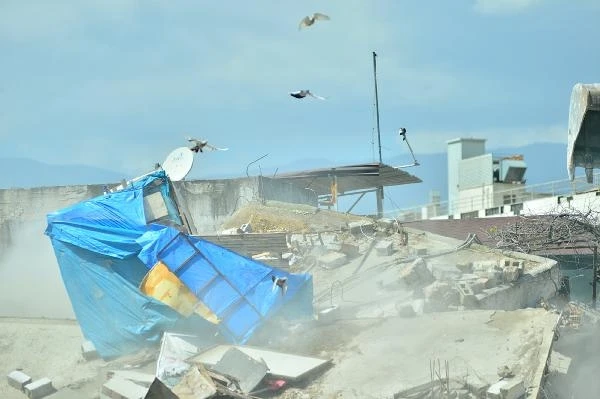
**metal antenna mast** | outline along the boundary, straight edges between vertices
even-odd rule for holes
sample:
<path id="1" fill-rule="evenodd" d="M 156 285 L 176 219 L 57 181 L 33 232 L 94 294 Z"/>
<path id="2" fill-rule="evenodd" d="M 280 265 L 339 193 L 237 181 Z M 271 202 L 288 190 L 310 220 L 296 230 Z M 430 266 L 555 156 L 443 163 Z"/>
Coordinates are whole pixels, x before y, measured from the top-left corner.
<path id="1" fill-rule="evenodd" d="M 376 66 L 376 59 L 377 55 L 375 51 L 372 52 L 373 58 L 373 68 L 374 80 L 375 96 L 376 118 L 376 122 L 378 141 L 379 160 L 379 164 L 382 165 L 381 141 L 380 132 L 379 114 L 378 99 L 377 79 Z M 383 218 L 383 201 L 384 193 L 383 186 L 378 186 L 376 191 L 377 209 L 377 214 L 378 218 Z"/>
<path id="2" fill-rule="evenodd" d="M 374 82 L 375 96 L 376 118 L 376 122 L 378 141 L 379 161 L 381 165 L 382 162 L 381 144 L 380 131 L 380 121 L 379 117 L 378 96 L 377 78 L 376 65 L 376 60 L 377 54 L 373 50 L 373 66 Z"/>

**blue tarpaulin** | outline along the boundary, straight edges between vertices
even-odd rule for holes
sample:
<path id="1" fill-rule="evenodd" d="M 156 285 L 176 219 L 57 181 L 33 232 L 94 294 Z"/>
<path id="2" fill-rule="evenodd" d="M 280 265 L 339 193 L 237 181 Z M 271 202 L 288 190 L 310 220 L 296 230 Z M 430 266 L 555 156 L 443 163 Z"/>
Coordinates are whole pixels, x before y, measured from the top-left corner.
<path id="1" fill-rule="evenodd" d="M 246 257 L 195 236 L 188 235 L 173 227 L 157 223 L 147 223 L 144 211 L 144 194 L 159 187 L 171 220 L 177 224 L 181 223 L 175 203 L 170 196 L 169 183 L 163 171 L 157 171 L 135 181 L 123 189 L 88 200 L 49 214 L 46 234 L 50 237 L 65 286 L 84 336 L 92 342 L 101 356 L 107 358 L 130 353 L 159 340 L 163 331 L 171 329 L 199 334 L 214 335 L 216 328 L 227 341 L 237 344 L 245 343 L 262 323 L 271 317 L 283 306 L 287 307 L 286 315 L 312 316 L 312 277 L 307 274 L 291 274 Z M 186 318 L 167 305 L 141 292 L 139 286 L 147 272 L 160 260 L 221 320 L 217 327 L 195 314 Z M 287 277 L 288 289 L 284 296 L 279 289 L 273 289 L 272 276 Z"/>

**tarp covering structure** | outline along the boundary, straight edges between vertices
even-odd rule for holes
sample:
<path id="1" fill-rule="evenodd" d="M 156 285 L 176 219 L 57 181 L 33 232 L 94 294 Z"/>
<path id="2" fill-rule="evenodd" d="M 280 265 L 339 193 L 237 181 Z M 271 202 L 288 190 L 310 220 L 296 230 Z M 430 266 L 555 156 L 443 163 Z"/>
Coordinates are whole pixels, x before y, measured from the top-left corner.
<path id="1" fill-rule="evenodd" d="M 216 332 L 229 343 L 244 344 L 262 323 L 274 315 L 281 307 L 286 306 L 286 316 L 312 316 L 312 279 L 310 275 L 288 273 L 243 256 L 200 238 L 183 233 L 177 228 L 158 223 L 148 223 L 144 208 L 144 195 L 159 189 L 163 196 L 170 221 L 175 226 L 181 223 L 175 202 L 171 197 L 169 180 L 163 171 L 156 171 L 130 183 L 126 188 L 88 200 L 49 214 L 46 234 L 50 237 L 59 266 L 63 281 L 85 338 L 91 341 L 104 359 L 133 352 L 149 344 L 158 343 L 163 331 L 172 330 L 213 337 Z M 150 270 L 159 263 L 167 267 L 220 321 L 216 325 L 199 316 L 197 312 L 186 317 L 165 303 L 140 291 L 140 285 Z M 287 277 L 287 291 L 285 295 L 272 283 L 272 276 Z"/>

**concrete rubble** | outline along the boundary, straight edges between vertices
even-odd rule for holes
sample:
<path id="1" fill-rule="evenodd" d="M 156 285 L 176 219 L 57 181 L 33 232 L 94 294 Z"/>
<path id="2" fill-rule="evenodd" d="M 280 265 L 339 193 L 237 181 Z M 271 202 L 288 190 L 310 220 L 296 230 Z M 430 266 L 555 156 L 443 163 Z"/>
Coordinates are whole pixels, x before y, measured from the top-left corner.
<path id="1" fill-rule="evenodd" d="M 553 296 L 557 265 L 541 257 L 497 251 L 407 229 L 393 219 L 342 222 L 328 221 L 329 229 L 321 231 L 286 231 L 286 250 L 256 252 L 250 256 L 267 263 L 275 258 L 292 271 L 313 274 L 315 319 L 296 323 L 283 317 L 262 328 L 248 345 L 200 345 L 174 333 L 163 333 L 163 345 L 131 357 L 108 360 L 99 359 L 92 344 L 82 338 L 79 355 L 88 367 L 94 367 L 97 373 L 76 383 L 63 378 L 58 385 L 59 392 L 71 391 L 111 398 L 177 397 L 181 398 L 250 397 L 308 398 L 319 397 L 355 398 L 366 397 L 425 398 L 445 397 L 462 398 L 510 398 L 535 397 L 541 385 L 556 326 L 579 326 L 578 307 L 572 305 L 568 317 L 553 309 L 534 308 L 538 299 Z M 37 386 L 46 386 L 18 369 L 9 374 L 8 383 L 13 390 L 35 390 Z M 229 235 L 243 234 L 246 241 L 260 236 L 266 219 L 255 217 L 241 233 L 237 227 L 229 227 Z M 183 342 L 177 351 L 164 352 L 164 337 L 180 337 Z M 309 221 L 316 213 L 294 214 L 295 226 L 311 225 L 298 222 L 300 216 Z M 506 365 L 512 372 L 499 377 L 498 370 Z"/>

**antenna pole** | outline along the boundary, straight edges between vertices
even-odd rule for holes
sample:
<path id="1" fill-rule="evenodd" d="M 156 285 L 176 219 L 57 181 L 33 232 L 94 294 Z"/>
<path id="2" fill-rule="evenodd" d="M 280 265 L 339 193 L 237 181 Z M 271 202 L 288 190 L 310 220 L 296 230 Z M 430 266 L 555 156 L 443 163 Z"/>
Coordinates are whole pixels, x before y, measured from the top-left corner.
<path id="1" fill-rule="evenodd" d="M 376 122 L 378 141 L 379 159 L 380 165 L 382 162 L 381 144 L 380 131 L 380 120 L 379 116 L 378 97 L 377 77 L 376 68 L 376 59 L 377 55 L 374 51 L 372 52 L 373 58 L 373 63 L 374 85 L 375 95 L 376 117 Z"/>
<path id="2" fill-rule="evenodd" d="M 377 55 L 375 51 L 372 52 L 373 58 L 373 68 L 374 82 L 375 96 L 376 118 L 376 123 L 378 140 L 379 162 L 380 166 L 383 164 L 382 159 L 381 147 L 380 126 L 379 112 L 378 99 L 377 76 L 376 69 L 376 59 Z M 378 186 L 376 192 L 377 210 L 377 214 L 378 218 L 383 218 L 383 203 L 384 193 L 383 186 Z"/>

